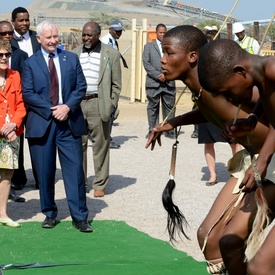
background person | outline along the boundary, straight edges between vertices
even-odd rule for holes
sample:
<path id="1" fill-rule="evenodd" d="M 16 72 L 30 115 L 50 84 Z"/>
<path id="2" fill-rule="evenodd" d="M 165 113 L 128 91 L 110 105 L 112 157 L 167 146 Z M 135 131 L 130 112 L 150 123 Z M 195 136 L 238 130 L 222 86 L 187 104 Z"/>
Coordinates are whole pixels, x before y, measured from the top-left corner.
<path id="1" fill-rule="evenodd" d="M 40 49 L 40 45 L 36 38 L 36 32 L 32 30 L 30 30 L 30 24 L 29 13 L 26 8 L 21 7 L 17 7 L 12 11 L 11 18 L 12 23 L 14 27 L 14 33 L 12 41 L 12 46 L 19 48 L 24 51 L 27 52 L 29 57 L 34 53 Z"/>
<path id="2" fill-rule="evenodd" d="M 260 46 L 257 40 L 253 38 L 246 35 L 244 26 L 239 22 L 235 22 L 233 25 L 233 33 L 237 36 L 237 40 L 235 40 L 243 49 L 252 54 L 258 54 L 262 55 L 262 51 L 259 52 Z"/>
<path id="3" fill-rule="evenodd" d="M 198 124 L 194 124 L 194 129 L 191 135 L 191 138 L 198 138 L 198 130 L 199 126 Z M 196 109 L 197 107 L 195 99 L 192 93 L 191 97 L 191 101 L 192 99 L 193 105 L 192 110 Z"/>
<path id="4" fill-rule="evenodd" d="M 23 69 L 23 65 L 24 61 L 28 58 L 28 54 L 22 50 L 11 45 L 12 54 L 9 60 L 10 69 L 18 71 L 21 76 L 21 74 Z M 4 20 L 0 22 L 0 39 L 6 41 L 7 41 L 11 44 L 14 32 L 12 24 L 8 21 Z"/>
<path id="5" fill-rule="evenodd" d="M 36 32 L 30 29 L 30 22 L 28 10 L 23 7 L 17 7 L 12 11 L 11 16 L 11 21 L 13 25 L 14 29 L 14 33 L 12 38 L 11 43 L 13 49 L 19 49 L 27 53 L 28 57 L 29 57 L 35 52 L 40 49 L 40 45 L 36 38 Z M 15 170 L 14 174 L 12 178 L 12 188 L 16 190 L 20 190 L 26 185 L 27 181 L 24 165 L 24 134 L 20 136 L 20 141 L 19 164 L 19 169 Z M 37 178 L 35 169 L 33 173 L 35 181 L 35 187 L 38 188 Z M 12 58 L 12 60 L 16 58 Z"/>
<path id="6" fill-rule="evenodd" d="M 11 187 L 9 197 L 9 199 L 18 202 L 25 202 L 25 198 L 16 195 L 15 186 L 19 188 L 19 189 L 25 185 L 27 181 L 26 175 L 24 167 L 24 134 L 21 134 L 19 139 L 20 139 L 19 157 L 18 162 L 18 169 L 15 169 L 13 175 L 11 182 Z M 17 71 L 21 74 L 23 67 L 23 63 L 28 57 L 27 53 L 21 50 L 11 46 L 11 50 L 12 54 L 9 60 L 9 68 Z M 0 40 L 6 41 L 11 43 L 12 38 L 14 33 L 12 24 L 8 21 L 4 20 L 5 21 L 0 21 Z"/>
<path id="7" fill-rule="evenodd" d="M 22 97 L 20 79 L 19 73 L 8 68 L 9 66 L 9 58 L 11 55 L 11 47 L 9 42 L 0 40 L 0 157 L 0 214 L 0 225 L 5 225 L 11 227 L 19 227 L 21 224 L 10 219 L 7 213 L 7 202 L 10 190 L 11 180 L 14 169 L 18 169 L 18 158 L 20 142 L 18 136 L 23 133 L 23 129 L 22 124 L 26 111 Z"/>
<path id="8" fill-rule="evenodd" d="M 124 29 L 122 24 L 119 20 L 115 20 L 110 23 L 109 30 L 108 34 L 105 35 L 100 39 L 102 43 L 106 44 L 119 51 L 119 46 L 117 41 L 121 36 Z M 120 145 L 115 143 L 112 138 L 111 135 L 113 124 L 119 113 L 118 104 L 114 109 L 111 114 L 110 123 L 110 148 L 116 149 L 120 148 Z M 129 68 L 126 61 L 122 55 L 121 54 L 121 59 L 125 68 Z"/>
<path id="9" fill-rule="evenodd" d="M 153 42 L 149 42 L 144 46 L 144 50 L 142 56 L 144 69 L 145 69 L 147 73 L 146 78 L 146 94 L 148 102 L 147 109 L 147 115 L 149 127 L 148 133 L 145 138 L 148 138 L 154 127 L 159 122 L 160 102 L 162 106 L 162 111 L 163 121 L 165 117 L 166 118 L 170 111 L 173 107 L 175 102 L 176 92 L 175 85 L 175 81 L 167 81 L 163 72 L 162 72 L 160 60 L 163 55 L 161 43 L 165 34 L 167 30 L 166 26 L 161 23 L 156 26 L 156 31 L 157 39 Z M 175 130 L 165 133 L 165 136 L 175 138 Z M 168 118 L 173 118 L 175 115 L 175 110 L 174 110 Z"/>
<path id="10" fill-rule="evenodd" d="M 222 129 L 220 129 L 210 122 L 206 122 L 198 125 L 198 144 L 204 144 L 204 154 L 208 169 L 210 173 L 210 177 L 206 184 L 208 186 L 212 186 L 218 183 L 216 171 L 216 166 L 215 143 L 218 142 L 224 142 L 228 143 L 229 142 L 222 137 Z M 208 42 L 212 41 L 218 32 L 216 25 L 208 28 L 205 34 L 206 38 Z M 241 150 L 242 149 L 239 144 L 231 143 L 230 146 L 232 151 L 232 155 Z"/>
<path id="11" fill-rule="evenodd" d="M 92 142 L 94 169 L 95 174 L 92 185 L 95 197 L 102 197 L 106 194 L 104 191 L 109 180 L 110 152 L 109 141 L 110 143 L 110 116 L 114 106 L 117 106 L 121 89 L 121 76 L 120 55 L 118 51 L 108 46 L 100 41 L 101 27 L 95 22 L 88 22 L 83 26 L 82 35 L 83 44 L 74 49 L 74 52 L 78 54 L 83 71 L 88 84 L 85 97 L 83 99 L 81 105 L 86 122 L 88 135 L 83 135 L 82 139 L 83 153 L 83 164 L 86 182 L 87 187 L 87 156 L 88 136 L 91 137 Z"/>
<path id="12" fill-rule="evenodd" d="M 73 226 L 83 232 L 92 232 L 92 229 L 87 220 L 88 216 L 88 210 L 86 204 L 85 182 L 82 162 L 83 158 L 81 136 L 86 134 L 86 130 L 84 118 L 80 106 L 81 101 L 84 96 L 87 87 L 85 78 L 78 58 L 76 54 L 58 49 L 59 41 L 59 35 L 57 27 L 54 23 L 47 21 L 43 21 L 37 27 L 37 38 L 42 48 L 25 61 L 22 75 L 23 97 L 28 110 L 26 121 L 26 138 L 28 139 L 30 154 L 34 168 L 37 173 L 37 178 L 39 187 L 41 211 L 46 217 L 42 224 L 42 228 L 54 228 L 57 223 L 57 218 L 58 210 L 54 199 L 55 193 L 56 155 L 58 152 L 68 205 L 73 222 Z"/>

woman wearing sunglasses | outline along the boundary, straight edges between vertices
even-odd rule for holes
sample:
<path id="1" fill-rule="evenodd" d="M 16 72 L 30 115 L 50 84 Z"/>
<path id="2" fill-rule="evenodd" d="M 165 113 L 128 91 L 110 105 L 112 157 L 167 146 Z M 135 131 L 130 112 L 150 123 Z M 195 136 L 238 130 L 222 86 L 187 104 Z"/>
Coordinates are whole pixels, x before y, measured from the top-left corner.
<path id="1" fill-rule="evenodd" d="M 23 129 L 22 124 L 26 111 L 22 97 L 19 72 L 9 69 L 9 59 L 11 55 L 11 47 L 9 42 L 0 40 L 0 225 L 5 225 L 11 227 L 20 227 L 19 223 L 10 219 L 7 213 L 7 203 L 10 189 L 11 181 L 14 169 L 18 169 L 19 140 L 18 136 L 23 133 Z"/>

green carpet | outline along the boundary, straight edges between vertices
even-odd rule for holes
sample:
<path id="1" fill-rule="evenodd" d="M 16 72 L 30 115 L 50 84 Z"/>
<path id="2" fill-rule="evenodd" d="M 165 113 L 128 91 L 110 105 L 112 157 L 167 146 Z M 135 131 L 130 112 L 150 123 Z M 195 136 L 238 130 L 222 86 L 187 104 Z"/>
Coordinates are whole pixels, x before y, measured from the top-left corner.
<path id="1" fill-rule="evenodd" d="M 94 233 L 81 233 L 72 227 L 71 222 L 67 221 L 62 221 L 53 229 L 41 229 L 41 223 L 35 222 L 22 223 L 22 228 L 9 228 L 5 226 L 0 226 L 0 265 L 5 264 L 29 264 L 33 263 L 54 264 L 67 264 L 63 266 L 59 266 L 40 268 L 16 269 L 8 269 L 2 271 L 4 275 L 21 274 L 64 274 L 68 275 L 87 274 L 140 274 L 175 274 L 198 275 L 208 274 L 205 267 L 205 263 L 196 261 L 191 257 L 184 253 L 175 249 L 168 243 L 151 237 L 129 226 L 125 222 L 111 221 L 92 221 Z"/>

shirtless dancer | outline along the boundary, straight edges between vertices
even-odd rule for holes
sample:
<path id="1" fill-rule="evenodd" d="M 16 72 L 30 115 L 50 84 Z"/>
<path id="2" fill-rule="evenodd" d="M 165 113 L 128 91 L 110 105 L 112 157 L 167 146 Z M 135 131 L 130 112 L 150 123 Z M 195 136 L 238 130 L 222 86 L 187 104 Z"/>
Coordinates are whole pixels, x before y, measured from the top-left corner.
<path id="1" fill-rule="evenodd" d="M 275 126 L 275 58 L 271 56 L 263 57 L 249 54 L 230 40 L 210 42 L 200 55 L 199 68 L 199 75 L 202 86 L 210 92 L 214 94 L 224 94 L 227 98 L 243 104 L 251 99 L 253 86 L 257 86 L 264 107 L 265 113 L 273 127 Z M 275 238 L 275 227 L 273 227 L 261 247 L 256 254 L 248 264 L 247 270 L 249 275 L 275 274 L 275 248 L 274 244 Z M 269 171 L 266 167 L 269 163 L 269 168 L 274 159 L 275 143 L 273 138 L 269 138 L 266 142 L 269 146 L 265 151 L 261 151 L 257 160 L 257 166 L 262 178 L 270 176 Z M 246 125 L 241 120 L 232 127 L 232 123 L 228 128 L 229 130 L 228 134 L 234 137 L 238 136 L 238 131 Z M 242 184 L 248 190 L 255 190 L 255 184 L 253 180 L 250 180 L 248 175 Z M 267 200 L 273 196 L 273 201 L 275 201 L 273 192 L 270 196 L 265 192 Z M 210 59 L 216 66 L 208 66 Z M 263 187 L 266 187 L 266 182 L 263 182 Z M 217 79 L 211 83 L 210 79 Z M 261 117 L 257 114 L 254 118 Z"/>
<path id="2" fill-rule="evenodd" d="M 198 109 L 184 114 L 168 121 L 165 125 L 156 125 L 147 142 L 146 148 L 150 146 L 153 151 L 156 139 L 161 146 L 161 133 L 168 131 L 181 125 L 195 124 L 210 121 L 222 129 L 225 122 L 235 117 L 237 110 L 237 106 L 233 104 L 223 95 L 214 96 L 202 89 L 198 79 L 197 66 L 199 56 L 201 48 L 207 43 L 205 36 L 199 29 L 187 25 L 176 27 L 167 32 L 165 36 L 162 44 L 164 55 L 161 60 L 163 72 L 168 80 L 182 80 L 189 88 L 196 98 Z M 198 238 L 199 244 L 203 251 L 208 264 L 208 271 L 212 274 L 227 274 L 226 271 L 233 275 L 242 274 L 246 274 L 246 263 L 244 263 L 245 253 L 245 243 L 250 232 L 252 221 L 257 209 L 254 198 L 254 192 L 246 194 L 242 200 L 232 212 L 228 210 L 220 221 L 216 224 L 217 220 L 224 211 L 229 203 L 238 198 L 240 194 L 232 194 L 233 189 L 240 184 L 243 178 L 235 174 L 228 181 L 221 190 L 207 216 L 198 230 Z M 260 120 L 251 136 L 250 142 L 257 153 L 261 150 L 268 132 L 269 121 L 263 116 Z M 251 111 L 259 96 L 255 95 L 250 101 L 243 104 L 239 114 L 239 118 L 246 118 Z M 267 200 L 271 201 L 269 207 L 275 209 L 275 201 L 271 199 L 275 196 L 275 188 L 273 184 L 266 183 L 264 190 Z M 240 137 L 235 140 L 244 147 L 248 146 L 246 137 Z M 242 157 L 238 162 L 243 161 L 242 156 L 239 151 L 234 157 Z M 208 240 L 206 246 L 204 247 L 204 240 L 208 234 Z M 244 175 L 244 171 L 234 171 L 241 174 Z M 227 223 L 223 222 L 227 217 Z M 211 232 L 210 228 L 215 224 Z M 233 158 L 232 163 L 236 162 Z M 230 217 L 226 214 L 230 213 Z"/>

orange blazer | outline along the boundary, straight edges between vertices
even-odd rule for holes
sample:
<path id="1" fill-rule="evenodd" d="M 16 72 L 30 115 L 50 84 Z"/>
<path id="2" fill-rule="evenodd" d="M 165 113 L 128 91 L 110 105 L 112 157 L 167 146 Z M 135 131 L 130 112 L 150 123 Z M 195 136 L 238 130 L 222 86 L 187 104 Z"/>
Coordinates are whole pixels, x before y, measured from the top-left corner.
<path id="1" fill-rule="evenodd" d="M 4 91 L 0 90 L 0 128 L 5 124 L 5 120 L 6 114 L 8 114 L 11 122 L 15 123 L 17 127 L 16 134 L 17 136 L 21 135 L 24 131 L 22 124 L 24 118 L 26 114 L 26 110 L 25 105 L 23 101 L 21 87 L 20 76 L 18 72 L 7 68 L 7 77 L 5 86 Z"/>

